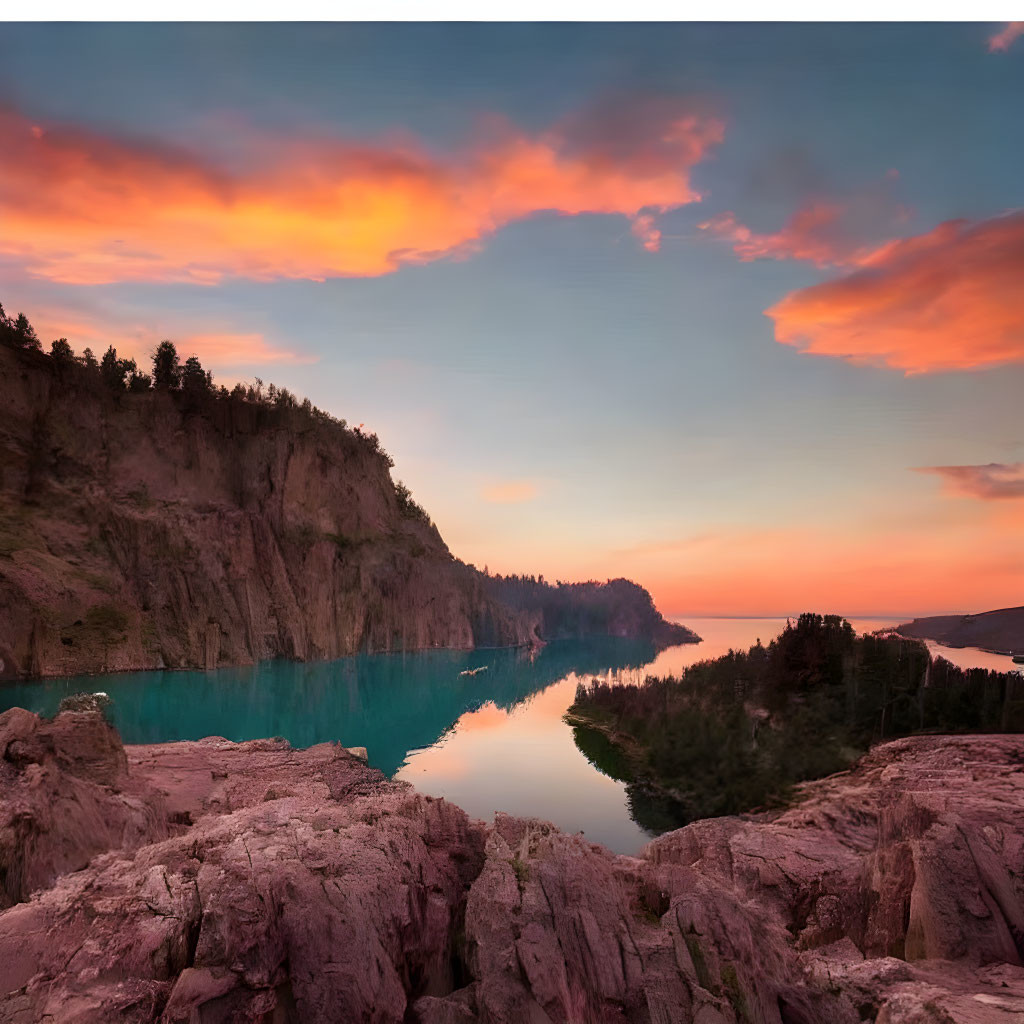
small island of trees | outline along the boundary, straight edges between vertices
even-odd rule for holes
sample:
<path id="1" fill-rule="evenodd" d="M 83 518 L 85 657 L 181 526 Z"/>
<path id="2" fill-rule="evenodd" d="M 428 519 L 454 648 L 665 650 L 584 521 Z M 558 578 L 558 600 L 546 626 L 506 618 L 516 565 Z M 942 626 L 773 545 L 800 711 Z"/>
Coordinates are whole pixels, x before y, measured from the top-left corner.
<path id="1" fill-rule="evenodd" d="M 653 832 L 674 828 L 696 819 L 783 805 L 795 784 L 845 769 L 872 745 L 898 737 L 925 733 L 1024 732 L 1024 681 L 1019 674 L 960 668 L 941 658 L 932 660 L 924 643 L 890 634 L 857 636 L 850 623 L 838 616 L 807 613 L 792 621 L 775 640 L 687 667 L 678 677 L 649 678 L 641 684 L 613 684 L 598 679 L 580 686 L 568 715 L 578 747 L 603 772 L 626 782 L 634 818 Z"/>

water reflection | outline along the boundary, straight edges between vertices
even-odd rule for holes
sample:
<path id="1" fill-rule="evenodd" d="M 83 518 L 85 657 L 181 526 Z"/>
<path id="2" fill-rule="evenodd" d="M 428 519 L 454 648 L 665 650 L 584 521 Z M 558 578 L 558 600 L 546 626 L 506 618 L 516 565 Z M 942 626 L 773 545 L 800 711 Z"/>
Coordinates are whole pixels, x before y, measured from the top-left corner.
<path id="1" fill-rule="evenodd" d="M 942 658 L 961 668 L 967 669 L 974 668 L 984 668 L 992 671 L 1001 672 L 1015 671 L 1019 669 L 1010 655 L 995 653 L 974 648 L 955 648 L 946 646 L 931 640 L 924 640 L 933 658 Z"/>
<path id="2" fill-rule="evenodd" d="M 112 700 L 111 716 L 127 743 L 161 742 L 218 735 L 234 740 L 281 735 L 299 747 L 330 740 L 366 747 L 373 766 L 412 782 L 423 792 L 451 798 L 474 816 L 488 818 L 497 810 L 546 818 L 568 831 L 579 831 L 622 852 L 636 852 L 650 837 L 630 818 L 624 786 L 597 771 L 576 748 L 562 715 L 572 702 L 578 679 L 636 672 L 654 660 L 656 651 L 648 642 L 609 638 L 550 644 L 533 656 L 519 650 L 435 651 L 403 655 L 367 655 L 316 664 L 272 662 L 246 668 L 210 672 L 141 672 L 8 685 L 0 688 L 0 710 L 17 705 L 45 714 L 54 714 L 63 696 L 85 690 L 107 692 Z"/>
<path id="3" fill-rule="evenodd" d="M 151 743 L 218 735 L 233 740 L 282 735 L 298 748 L 329 740 L 367 747 L 372 764 L 391 775 L 404 763 L 408 752 L 435 744 L 466 713 L 489 703 L 507 711 L 549 685 L 572 674 L 590 675 L 639 667 L 653 660 L 654 648 L 646 642 L 610 639 L 552 643 L 531 657 L 525 650 L 432 651 L 400 655 L 364 655 L 323 663 L 267 662 L 256 666 L 212 672 L 152 671 L 21 683 L 0 687 L 0 711 L 16 705 L 51 716 L 64 696 L 85 690 L 107 692 L 113 701 L 112 716 L 126 743 Z"/>
<path id="4" fill-rule="evenodd" d="M 618 852 L 635 853 L 654 833 L 670 824 L 654 799 L 630 797 L 607 751 L 592 737 L 575 737 L 561 717 L 572 703 L 577 683 L 595 676 L 630 681 L 677 672 L 686 665 L 773 638 L 785 626 L 785 619 L 687 619 L 705 642 L 656 652 L 649 643 L 611 638 L 552 643 L 531 658 L 525 651 L 499 650 L 465 652 L 435 651 L 402 655 L 367 655 L 316 664 L 277 662 L 214 672 L 145 672 L 1 685 L 0 710 L 16 705 L 53 715 L 63 697 L 74 692 L 103 690 L 112 697 L 112 717 L 127 743 L 161 742 L 218 735 L 234 740 L 282 735 L 298 748 L 329 740 L 367 748 L 372 765 L 411 782 L 421 791 L 453 800 L 475 817 L 488 818 L 497 810 L 549 819 L 566 831 L 578 831 Z M 859 620 L 854 627 L 863 632 L 891 624 L 881 620 Z M 960 651 L 959 659 L 976 659 L 982 652 Z"/>
<path id="5" fill-rule="evenodd" d="M 573 672 L 510 709 L 489 704 L 465 715 L 441 741 L 411 754 L 398 775 L 424 792 L 448 798 L 476 817 L 488 819 L 498 810 L 552 821 L 566 832 L 584 832 L 586 836 L 618 852 L 635 853 L 652 837 L 631 814 L 625 784 L 598 770 L 577 747 L 572 731 L 562 719 L 574 699 L 577 682 L 598 675 L 607 678 L 622 670 L 635 671 L 636 665 L 579 674 Z"/>

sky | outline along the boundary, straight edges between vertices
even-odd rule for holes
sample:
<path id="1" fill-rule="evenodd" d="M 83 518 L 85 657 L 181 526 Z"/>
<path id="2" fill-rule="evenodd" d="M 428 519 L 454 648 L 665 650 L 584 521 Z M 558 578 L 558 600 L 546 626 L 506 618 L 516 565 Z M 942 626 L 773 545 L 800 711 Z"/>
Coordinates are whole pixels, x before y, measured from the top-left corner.
<path id="1" fill-rule="evenodd" d="M 260 376 L 377 435 L 457 556 L 493 572 L 541 573 L 548 579 L 635 578 L 668 615 L 778 615 L 810 610 L 881 616 L 976 611 L 1024 602 L 1024 177 L 1024 24 L 11 24 L 0 26 L 0 303 L 27 314 L 41 335 L 145 360 L 166 336 L 228 383 Z"/>

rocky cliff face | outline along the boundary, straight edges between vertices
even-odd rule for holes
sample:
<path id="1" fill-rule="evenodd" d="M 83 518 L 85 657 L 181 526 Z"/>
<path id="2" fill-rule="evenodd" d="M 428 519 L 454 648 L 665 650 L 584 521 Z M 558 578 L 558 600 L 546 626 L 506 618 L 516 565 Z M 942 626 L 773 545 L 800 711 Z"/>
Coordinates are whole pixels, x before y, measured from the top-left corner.
<path id="1" fill-rule="evenodd" d="M 403 502 L 390 477 L 388 460 L 370 439 L 297 408 L 223 398 L 192 408 L 182 395 L 113 393 L 86 380 L 76 367 L 60 367 L 44 354 L 0 347 L 0 676 L 51 675 L 167 666 L 209 668 L 270 658 L 327 659 L 359 651 L 511 645 L 537 642 L 540 609 L 509 606 L 492 593 L 486 577 L 453 558 L 434 526 Z"/>
<path id="2" fill-rule="evenodd" d="M 1024 738 L 1007 736 L 923 737 L 882 745 L 850 772 L 806 787 L 800 804 L 776 817 L 706 820 L 660 838 L 635 858 L 621 857 L 539 821 L 498 817 L 491 827 L 470 820 L 456 807 L 387 780 L 333 744 L 297 751 L 278 741 L 180 743 L 122 750 L 94 717 L 62 714 L 52 726 L 16 710 L 0 716 L 0 760 L 11 784 L 0 791 L 0 847 L 9 876 L 26 878 L 25 857 L 47 857 L 65 842 L 69 815 L 40 824 L 32 806 L 12 812 L 35 777 L 46 772 L 58 787 L 85 764 L 83 800 L 124 802 L 147 792 L 163 816 L 148 843 L 107 833 L 110 848 L 70 875 L 39 875 L 0 916 L 0 1022 L 293 1022 L 367 1021 L 400 1024 L 772 1024 L 1014 1024 L 1024 1016 L 1024 838 Z M 8 842 L 13 822 L 35 845 Z"/>
<path id="3" fill-rule="evenodd" d="M 633 581 L 620 578 L 601 583 L 594 581 L 572 583 L 562 582 L 552 585 L 532 577 L 491 576 L 486 578 L 489 592 L 503 604 L 527 614 L 538 616 L 539 628 L 546 639 L 582 638 L 599 635 L 625 638 L 642 637 L 660 645 L 700 642 L 700 636 L 681 624 L 666 621 L 656 608 L 649 593 Z"/>

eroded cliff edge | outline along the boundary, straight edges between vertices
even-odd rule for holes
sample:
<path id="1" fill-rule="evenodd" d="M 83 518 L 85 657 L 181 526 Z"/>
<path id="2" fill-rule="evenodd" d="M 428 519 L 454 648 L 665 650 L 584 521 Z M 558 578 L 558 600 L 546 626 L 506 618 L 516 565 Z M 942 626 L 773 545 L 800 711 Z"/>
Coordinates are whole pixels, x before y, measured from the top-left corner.
<path id="1" fill-rule="evenodd" d="M 826 1024 L 1013 1024 L 1024 1014 L 1024 738 L 1017 736 L 917 737 L 878 746 L 851 771 L 807 786 L 798 805 L 779 815 L 703 820 L 652 842 L 638 857 L 621 857 L 543 822 L 499 816 L 492 827 L 470 820 L 459 808 L 386 779 L 334 744 L 297 751 L 278 741 L 204 741 L 122 749 L 112 729 L 95 713 L 63 713 L 50 723 L 16 708 L 0 717 L 0 849 L 6 909 L 0 911 L 0 1023 L 21 1024 L 52 1018 L 67 1024 L 218 1021 L 323 1024 L 343 1020 L 405 1024 Z"/>
<path id="2" fill-rule="evenodd" d="M 289 400 L 274 402 L 212 392 L 201 400 L 161 390 L 112 393 L 74 364 L 62 366 L 38 351 L 0 346 L 0 678 L 165 667 L 215 668 L 272 658 L 325 659 L 366 651 L 529 644 L 561 632 L 561 624 L 597 621 L 606 631 L 670 642 L 695 638 L 686 630 L 664 621 L 643 589 L 616 580 L 616 618 L 554 614 L 574 606 L 600 610 L 608 603 L 603 585 L 585 584 L 575 591 L 540 585 L 550 602 L 509 601 L 494 580 L 455 559 L 428 517 L 391 481 L 390 461 L 375 439 Z"/>

